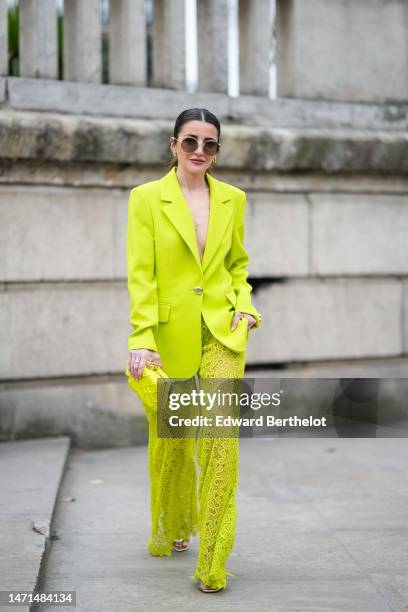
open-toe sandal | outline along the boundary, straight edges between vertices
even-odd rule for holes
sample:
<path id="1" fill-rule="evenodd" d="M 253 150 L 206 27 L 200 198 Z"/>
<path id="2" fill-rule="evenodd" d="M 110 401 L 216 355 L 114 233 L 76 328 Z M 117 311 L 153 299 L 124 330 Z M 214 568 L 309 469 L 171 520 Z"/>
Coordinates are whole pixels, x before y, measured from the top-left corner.
<path id="1" fill-rule="evenodd" d="M 213 593 L 218 592 L 224 589 L 224 587 L 215 588 L 207 587 L 202 582 L 198 582 L 197 584 L 197 588 L 201 591 L 205 593 Z"/>
<path id="2" fill-rule="evenodd" d="M 180 539 L 176 539 L 173 543 L 173 550 L 174 550 L 178 552 L 182 552 L 188 549 L 190 545 L 190 544 L 189 540 Z M 177 546 L 174 544 L 180 544 L 182 543 L 186 543 L 182 546 Z"/>

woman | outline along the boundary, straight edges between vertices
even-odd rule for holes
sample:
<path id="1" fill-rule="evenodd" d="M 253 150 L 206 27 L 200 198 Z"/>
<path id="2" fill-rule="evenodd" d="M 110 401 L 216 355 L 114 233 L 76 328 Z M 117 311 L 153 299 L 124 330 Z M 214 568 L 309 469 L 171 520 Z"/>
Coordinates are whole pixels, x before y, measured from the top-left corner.
<path id="1" fill-rule="evenodd" d="M 210 172 L 220 147 L 220 122 L 208 109 L 191 108 L 178 115 L 170 142 L 173 161 L 165 177 L 132 188 L 129 199 L 127 245 L 128 286 L 131 305 L 131 322 L 133 329 L 128 342 L 129 354 L 126 372 L 129 384 L 136 391 L 148 368 L 164 369 L 166 376 L 184 379 L 225 378 L 243 378 L 248 331 L 260 325 L 260 315 L 251 302 L 252 287 L 247 281 L 248 256 L 243 245 L 244 235 L 245 192 L 213 177 Z M 171 555 L 174 550 L 183 551 L 188 548 L 190 536 L 199 533 L 200 541 L 196 572 L 191 578 L 198 580 L 198 588 L 204 592 L 216 592 L 226 587 L 226 561 L 234 544 L 236 520 L 235 498 L 238 478 L 238 438 L 197 438 L 197 458 L 200 469 L 197 499 L 194 457 L 196 438 L 161 438 L 157 436 L 157 414 L 148 403 L 146 394 L 143 398 L 149 421 L 149 467 L 151 490 L 152 535 L 147 546 L 152 555 Z"/>

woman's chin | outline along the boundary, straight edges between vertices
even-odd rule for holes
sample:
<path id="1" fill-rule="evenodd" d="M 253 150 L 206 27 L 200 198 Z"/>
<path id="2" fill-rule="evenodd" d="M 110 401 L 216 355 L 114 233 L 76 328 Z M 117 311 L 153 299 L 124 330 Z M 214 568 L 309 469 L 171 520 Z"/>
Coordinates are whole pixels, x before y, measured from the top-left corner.
<path id="1" fill-rule="evenodd" d="M 189 171 L 197 174 L 201 174 L 205 172 L 207 169 L 207 164 L 203 163 L 199 164 L 196 164 L 192 162 L 188 162 L 188 167 Z"/>

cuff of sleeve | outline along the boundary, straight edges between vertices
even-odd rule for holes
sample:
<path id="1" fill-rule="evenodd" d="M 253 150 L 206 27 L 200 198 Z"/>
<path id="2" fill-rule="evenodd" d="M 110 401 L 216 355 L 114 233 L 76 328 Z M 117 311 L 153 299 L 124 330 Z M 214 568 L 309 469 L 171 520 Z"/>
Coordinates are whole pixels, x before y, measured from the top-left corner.
<path id="1" fill-rule="evenodd" d="M 141 331 L 131 333 L 128 338 L 128 350 L 147 349 L 153 351 L 158 352 L 157 346 L 155 340 L 153 332 L 151 328 L 147 328 Z"/>

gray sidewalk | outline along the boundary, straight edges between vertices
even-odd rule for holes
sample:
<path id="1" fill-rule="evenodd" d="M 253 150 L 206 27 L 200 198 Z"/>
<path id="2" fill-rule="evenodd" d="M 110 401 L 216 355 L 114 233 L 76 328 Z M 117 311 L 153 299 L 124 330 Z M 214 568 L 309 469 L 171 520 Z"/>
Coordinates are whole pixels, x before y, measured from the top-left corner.
<path id="1" fill-rule="evenodd" d="M 334 611 L 355 612 L 400 611 L 408 609 L 408 447 L 406 439 L 349 439 L 276 438 L 259 440 L 245 439 L 240 440 L 240 479 L 237 499 L 238 521 L 235 545 L 226 567 L 232 573 L 226 591 L 215 594 L 201 594 L 188 577 L 194 571 L 199 539 L 195 537 L 188 551 L 164 558 L 152 557 L 146 548 L 150 525 L 147 450 L 145 446 L 101 451 L 72 451 L 59 494 L 53 526 L 57 538 L 52 540 L 50 553 L 44 568 L 44 590 L 76 590 L 77 610 L 163 611 L 181 608 L 185 611 L 217 610 L 285 612 L 329 612 Z M 19 566 L 15 565 L 15 588 L 26 588 L 19 580 Z"/>

